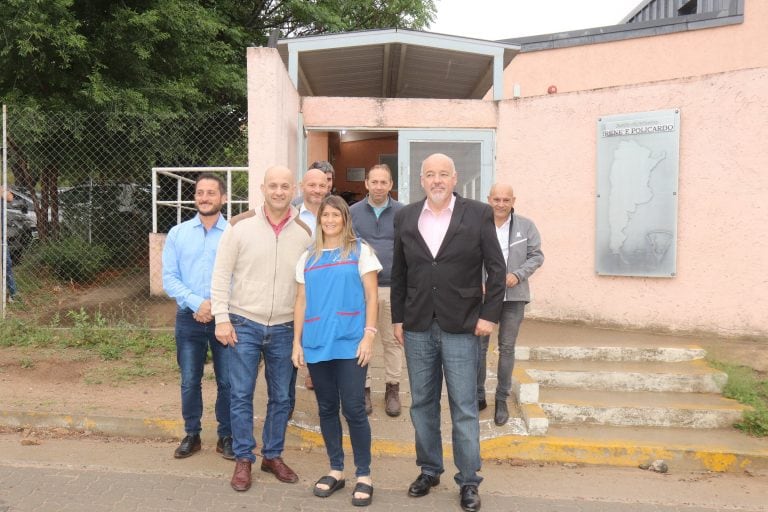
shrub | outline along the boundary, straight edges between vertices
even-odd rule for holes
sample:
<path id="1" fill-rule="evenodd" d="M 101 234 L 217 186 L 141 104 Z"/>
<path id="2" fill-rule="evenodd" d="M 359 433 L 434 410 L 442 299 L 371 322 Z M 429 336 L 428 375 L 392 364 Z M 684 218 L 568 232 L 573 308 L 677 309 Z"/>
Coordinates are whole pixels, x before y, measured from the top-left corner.
<path id="1" fill-rule="evenodd" d="M 724 363 L 717 361 L 709 361 L 712 365 L 728 374 L 728 381 L 723 391 L 725 397 L 734 399 L 753 408 L 753 410 L 745 412 L 741 422 L 737 423 L 735 427 L 757 437 L 763 437 L 768 436 L 768 381 L 756 371 L 749 367 Z"/>
<path id="2" fill-rule="evenodd" d="M 40 249 L 39 258 L 40 263 L 48 268 L 58 278 L 65 281 L 71 281 L 79 283 L 87 283 L 93 280 L 96 275 L 107 267 L 111 254 L 106 246 L 98 244 L 90 244 L 86 241 L 78 237 L 68 237 L 45 245 Z"/>

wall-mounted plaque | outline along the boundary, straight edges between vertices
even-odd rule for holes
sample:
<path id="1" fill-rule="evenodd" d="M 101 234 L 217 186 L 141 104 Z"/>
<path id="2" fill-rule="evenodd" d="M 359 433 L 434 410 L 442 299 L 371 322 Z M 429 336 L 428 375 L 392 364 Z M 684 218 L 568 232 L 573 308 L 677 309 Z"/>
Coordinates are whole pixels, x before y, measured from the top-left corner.
<path id="1" fill-rule="evenodd" d="M 351 167 L 346 169 L 346 181 L 355 181 L 360 182 L 365 181 L 365 168 L 361 167 Z"/>
<path id="2" fill-rule="evenodd" d="M 597 194 L 596 217 L 596 273 L 603 275 L 658 277 L 673 277 L 676 273 L 676 243 L 677 221 L 680 116 L 678 109 L 601 117 L 597 124 Z"/>

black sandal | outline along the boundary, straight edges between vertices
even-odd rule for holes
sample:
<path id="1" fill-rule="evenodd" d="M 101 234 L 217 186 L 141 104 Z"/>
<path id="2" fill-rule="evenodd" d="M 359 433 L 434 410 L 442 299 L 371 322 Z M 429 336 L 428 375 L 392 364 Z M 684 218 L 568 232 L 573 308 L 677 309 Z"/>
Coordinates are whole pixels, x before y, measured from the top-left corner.
<path id="1" fill-rule="evenodd" d="M 374 492 L 373 486 L 361 482 L 357 482 L 353 492 L 352 505 L 361 507 L 370 505 L 372 502 L 373 490 Z M 367 498 L 357 498 L 353 495 L 358 492 L 368 494 Z"/>
<path id="2" fill-rule="evenodd" d="M 330 475 L 327 475 L 320 478 L 316 483 L 313 490 L 314 495 L 320 497 L 325 498 L 330 496 L 338 490 L 345 487 L 345 479 L 338 480 Z M 327 489 L 322 489 L 317 487 L 318 484 L 324 484 L 330 487 Z"/>

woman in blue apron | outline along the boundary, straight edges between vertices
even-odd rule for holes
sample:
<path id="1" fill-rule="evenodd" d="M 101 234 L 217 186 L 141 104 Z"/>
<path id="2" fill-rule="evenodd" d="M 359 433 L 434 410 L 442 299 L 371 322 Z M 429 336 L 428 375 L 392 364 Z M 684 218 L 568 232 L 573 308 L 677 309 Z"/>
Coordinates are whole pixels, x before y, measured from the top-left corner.
<path id="1" fill-rule="evenodd" d="M 347 203 L 339 196 L 329 196 L 323 200 L 317 215 L 316 239 L 296 264 L 298 286 L 295 310 L 293 361 L 296 367 L 308 366 L 318 404 L 321 431 L 330 463 L 330 472 L 318 480 L 313 490 L 316 496 L 327 497 L 345 486 L 340 409 L 347 422 L 353 451 L 357 482 L 353 492 L 352 505 L 367 506 L 372 502 L 373 489 L 370 471 L 371 453 L 371 432 L 365 408 L 364 389 L 367 366 L 372 356 L 377 310 L 377 274 L 382 268 L 372 249 L 355 236 Z"/>

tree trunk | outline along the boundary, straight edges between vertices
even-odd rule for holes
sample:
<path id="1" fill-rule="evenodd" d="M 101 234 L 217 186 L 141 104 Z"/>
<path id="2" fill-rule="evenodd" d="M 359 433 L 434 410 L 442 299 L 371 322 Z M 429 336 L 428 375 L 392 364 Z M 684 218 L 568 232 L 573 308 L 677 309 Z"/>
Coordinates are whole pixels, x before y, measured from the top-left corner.
<path id="1" fill-rule="evenodd" d="M 46 240 L 50 232 L 49 218 L 47 213 L 48 209 L 43 207 L 40 200 L 35 192 L 38 178 L 32 174 L 26 156 L 13 138 L 7 137 L 9 149 L 9 156 L 13 155 L 13 161 L 11 168 L 16 183 L 25 189 L 31 197 L 37 220 L 37 224 L 38 234 L 41 240 Z"/>

